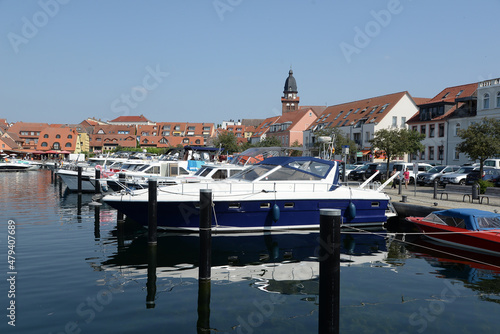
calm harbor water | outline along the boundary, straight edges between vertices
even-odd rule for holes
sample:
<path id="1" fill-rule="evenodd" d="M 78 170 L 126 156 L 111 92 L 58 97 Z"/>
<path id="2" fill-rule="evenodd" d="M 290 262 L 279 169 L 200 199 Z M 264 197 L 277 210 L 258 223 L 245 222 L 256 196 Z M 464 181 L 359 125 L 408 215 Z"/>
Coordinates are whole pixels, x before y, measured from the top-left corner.
<path id="1" fill-rule="evenodd" d="M 0 333 L 140 333 L 150 331 L 168 333 L 318 333 L 318 292 L 317 233 L 217 236 L 213 238 L 213 266 L 209 308 L 198 308 L 199 288 L 198 279 L 198 240 L 195 235 L 159 235 L 156 257 L 148 252 L 146 231 L 128 225 L 116 224 L 116 211 L 105 205 L 96 208 L 90 205 L 91 196 L 66 193 L 64 185 L 52 183 L 49 170 L 19 173 L 0 173 L 0 244 L 2 255 L 2 318 Z M 406 235 L 380 232 L 375 234 L 343 234 L 342 247 L 340 329 L 342 333 L 500 333 L 500 273 L 499 260 L 481 257 L 483 264 L 477 264 L 421 247 L 439 248 Z M 196 324 L 205 324 L 210 330 L 199 331 Z M 9 247 L 16 252 L 8 258 Z"/>

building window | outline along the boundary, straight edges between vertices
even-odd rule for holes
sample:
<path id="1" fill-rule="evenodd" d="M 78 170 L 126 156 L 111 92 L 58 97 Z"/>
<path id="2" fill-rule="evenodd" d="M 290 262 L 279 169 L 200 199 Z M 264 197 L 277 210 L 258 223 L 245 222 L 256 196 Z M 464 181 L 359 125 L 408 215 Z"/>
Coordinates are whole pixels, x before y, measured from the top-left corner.
<path id="1" fill-rule="evenodd" d="M 434 124 L 430 124 L 429 127 L 429 137 L 432 138 L 435 136 L 435 126 Z"/>
<path id="2" fill-rule="evenodd" d="M 198 139 L 196 139 L 195 142 L 195 144 L 200 144 L 200 140 Z"/>
<path id="3" fill-rule="evenodd" d="M 58 150 L 60 149 L 60 143 L 56 142 L 53 144 L 53 149 Z"/>
<path id="4" fill-rule="evenodd" d="M 67 137 L 68 139 L 72 139 L 72 135 L 70 133 Z"/>
<path id="5" fill-rule="evenodd" d="M 426 132 L 426 125 L 422 125 L 421 124 L 420 129 L 421 134 L 424 134 L 425 136 Z"/>
<path id="6" fill-rule="evenodd" d="M 418 131 L 417 128 L 417 126 L 412 126 L 412 131 Z"/>
<path id="7" fill-rule="evenodd" d="M 425 160 L 425 151 L 421 151 L 423 152 L 420 152 L 420 160 Z"/>
<path id="8" fill-rule="evenodd" d="M 459 135 L 460 127 L 460 123 L 457 123 L 455 127 L 455 136 L 458 136 Z"/>
<path id="9" fill-rule="evenodd" d="M 392 119 L 392 127 L 397 127 L 397 116 L 393 116 Z"/>
<path id="10" fill-rule="evenodd" d="M 496 107 L 499 108 L 500 108 L 500 92 L 498 92 L 496 96 Z"/>
<path id="11" fill-rule="evenodd" d="M 444 123 L 440 123 L 439 125 L 438 123 L 438 136 L 440 137 L 444 137 L 444 133 L 445 125 Z"/>
<path id="12" fill-rule="evenodd" d="M 454 154 L 454 160 L 459 160 L 460 158 L 460 153 L 456 150 L 458 149 L 455 149 Z"/>
<path id="13" fill-rule="evenodd" d="M 401 128 L 406 128 L 406 117 L 401 117 Z"/>
<path id="14" fill-rule="evenodd" d="M 54 137 L 56 138 L 60 138 L 62 137 L 58 134 Z"/>
<path id="15" fill-rule="evenodd" d="M 428 148 L 429 152 L 429 160 L 434 160 L 434 148 L 435 147 L 431 146 Z"/>
<path id="16" fill-rule="evenodd" d="M 163 131 L 162 134 L 164 136 L 169 136 L 170 135 L 170 131 Z"/>
<path id="17" fill-rule="evenodd" d="M 44 142 L 40 145 L 43 147 L 47 147 L 48 145 L 48 143 L 46 142 Z"/>
<path id="18" fill-rule="evenodd" d="M 367 141 L 371 139 L 370 137 L 370 133 L 368 130 L 365 134 L 365 138 L 364 141 Z"/>
<path id="19" fill-rule="evenodd" d="M 489 94 L 487 93 L 484 94 L 483 103 L 483 109 L 489 109 Z"/>
<path id="20" fill-rule="evenodd" d="M 46 134 L 45 133 L 44 138 L 48 138 L 49 136 L 50 135 Z"/>
<path id="21" fill-rule="evenodd" d="M 65 147 L 71 147 L 71 142 L 70 144 L 69 142 L 65 144 Z"/>

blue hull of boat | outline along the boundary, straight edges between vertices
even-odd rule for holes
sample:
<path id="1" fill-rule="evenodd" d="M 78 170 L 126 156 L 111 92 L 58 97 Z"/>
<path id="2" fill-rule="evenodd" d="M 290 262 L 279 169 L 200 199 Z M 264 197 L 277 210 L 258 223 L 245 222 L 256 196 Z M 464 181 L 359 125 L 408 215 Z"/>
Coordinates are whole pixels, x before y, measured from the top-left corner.
<path id="1" fill-rule="evenodd" d="M 361 200 L 353 200 L 356 215 L 353 219 L 350 215 L 353 211 L 349 209 L 350 200 L 282 200 L 268 202 L 262 201 L 226 202 L 216 202 L 214 208 L 215 213 L 212 213 L 212 223 L 223 228 L 234 228 L 240 230 L 299 229 L 312 228 L 318 228 L 319 222 L 320 208 L 340 209 L 343 223 L 362 228 L 376 226 L 381 227 L 386 221 L 386 211 L 389 201 Z M 174 202 L 158 202 L 157 227 L 174 230 L 196 230 L 199 226 L 199 210 L 197 202 L 178 203 Z M 108 204 L 125 214 L 129 218 L 144 226 L 148 226 L 148 202 L 109 201 Z M 279 209 L 279 219 L 275 222 L 276 214 L 273 208 L 275 203 Z"/>

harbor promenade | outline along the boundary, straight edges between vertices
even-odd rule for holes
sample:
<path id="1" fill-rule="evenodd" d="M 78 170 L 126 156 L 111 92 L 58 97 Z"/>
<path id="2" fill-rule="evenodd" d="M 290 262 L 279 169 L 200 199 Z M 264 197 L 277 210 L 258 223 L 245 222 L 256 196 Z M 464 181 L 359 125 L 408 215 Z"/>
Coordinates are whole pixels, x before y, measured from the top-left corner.
<path id="1" fill-rule="evenodd" d="M 482 204 L 477 200 L 470 202 L 467 196 L 463 202 L 463 194 L 449 193 L 448 198 L 444 195 L 442 200 L 440 193 L 447 190 L 442 188 L 438 188 L 437 198 L 434 198 L 434 187 L 417 186 L 415 191 L 414 185 L 409 185 L 407 190 L 403 187 L 399 195 L 399 188 L 393 189 L 387 187 L 383 190 L 387 195 L 391 197 L 391 201 L 400 216 L 417 215 L 421 216 L 426 215 L 430 212 L 437 210 L 443 210 L 457 208 L 473 208 L 493 212 L 500 209 L 500 197 L 489 197 L 489 204 L 485 204 L 488 202 L 485 198 Z M 403 196 L 406 196 L 406 202 L 402 202 Z"/>

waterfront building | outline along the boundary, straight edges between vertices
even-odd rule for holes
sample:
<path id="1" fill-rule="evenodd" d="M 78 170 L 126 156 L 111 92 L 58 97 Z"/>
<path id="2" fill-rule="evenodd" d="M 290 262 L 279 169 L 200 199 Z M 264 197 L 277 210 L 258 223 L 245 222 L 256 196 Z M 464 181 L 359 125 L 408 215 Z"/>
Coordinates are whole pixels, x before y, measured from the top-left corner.
<path id="1" fill-rule="evenodd" d="M 320 130 L 336 127 L 340 129 L 346 137 L 357 143 L 359 155 L 357 161 L 372 161 L 376 160 L 373 154 L 369 140 L 373 138 L 375 131 L 382 129 L 388 129 L 405 128 L 407 119 L 410 119 L 418 110 L 417 103 L 425 99 L 414 98 L 406 91 L 345 103 L 327 107 L 322 113 L 304 132 L 303 139 L 305 154 L 310 155 L 318 154 L 316 144 L 318 140 L 317 135 L 322 136 Z"/>
<path id="2" fill-rule="evenodd" d="M 467 128 L 476 118 L 477 110 L 477 83 L 448 87 L 439 92 L 436 96 L 418 105 L 419 109 L 417 113 L 407 121 L 409 128 L 426 135 L 422 143 L 425 149 L 411 156 L 411 161 L 416 161 L 440 165 L 441 164 L 450 165 L 448 164 L 459 165 L 471 162 L 467 156 L 463 153 L 459 153 L 455 147 L 462 141 L 458 134 L 458 130 Z"/>

